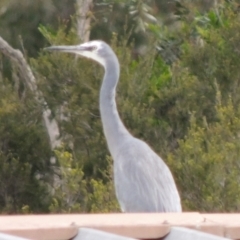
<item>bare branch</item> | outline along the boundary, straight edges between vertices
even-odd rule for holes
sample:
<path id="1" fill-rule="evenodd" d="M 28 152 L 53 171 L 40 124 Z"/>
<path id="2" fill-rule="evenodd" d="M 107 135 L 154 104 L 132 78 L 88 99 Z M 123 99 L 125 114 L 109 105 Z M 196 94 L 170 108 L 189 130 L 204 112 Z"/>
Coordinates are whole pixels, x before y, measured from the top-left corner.
<path id="1" fill-rule="evenodd" d="M 90 9 L 92 2 L 92 0 L 76 0 L 77 10 L 77 14 L 78 18 L 77 23 L 78 24 L 77 28 L 77 32 L 79 37 L 82 42 L 86 42 L 89 41 L 90 32 L 90 28 L 91 14 Z"/>
<path id="2" fill-rule="evenodd" d="M 0 37 L 0 52 L 2 53 L 12 61 L 18 69 L 21 76 L 25 81 L 26 84 L 33 93 L 34 93 L 35 99 L 42 107 L 43 118 L 45 126 L 47 130 L 50 140 L 51 149 L 53 149 L 58 146 L 59 146 L 61 142 L 59 138 L 60 137 L 60 133 L 59 129 L 58 124 L 54 118 L 52 118 L 52 114 L 42 94 L 38 89 L 35 77 L 34 76 L 30 67 L 24 57 L 21 51 L 14 49 L 4 40 Z"/>

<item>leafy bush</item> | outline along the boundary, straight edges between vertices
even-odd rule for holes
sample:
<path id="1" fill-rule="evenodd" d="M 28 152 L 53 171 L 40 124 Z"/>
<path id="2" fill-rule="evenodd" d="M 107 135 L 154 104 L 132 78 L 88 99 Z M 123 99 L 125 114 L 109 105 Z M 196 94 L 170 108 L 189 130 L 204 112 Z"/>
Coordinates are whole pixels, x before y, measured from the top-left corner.
<path id="1" fill-rule="evenodd" d="M 51 177 L 51 170 L 49 167 L 50 151 L 46 134 L 43 129 L 39 109 L 32 101 L 32 97 L 27 93 L 25 98 L 20 101 L 18 95 L 8 83 L 1 81 L 2 88 L 0 90 L 1 97 L 0 102 L 0 174 L 0 212 L 17 213 L 26 212 L 38 212 L 47 211 L 49 202 L 46 185 L 45 184 Z"/>

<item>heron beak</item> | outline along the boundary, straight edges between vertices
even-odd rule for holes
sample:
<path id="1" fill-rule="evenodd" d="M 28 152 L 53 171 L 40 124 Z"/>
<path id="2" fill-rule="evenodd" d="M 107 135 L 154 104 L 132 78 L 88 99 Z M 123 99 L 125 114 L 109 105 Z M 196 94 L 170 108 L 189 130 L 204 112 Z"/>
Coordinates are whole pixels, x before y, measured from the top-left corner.
<path id="1" fill-rule="evenodd" d="M 92 51 L 93 49 L 93 48 L 89 46 L 76 45 L 74 46 L 53 46 L 45 48 L 44 49 L 44 50 L 51 51 L 65 52 L 74 53 L 88 51 Z"/>

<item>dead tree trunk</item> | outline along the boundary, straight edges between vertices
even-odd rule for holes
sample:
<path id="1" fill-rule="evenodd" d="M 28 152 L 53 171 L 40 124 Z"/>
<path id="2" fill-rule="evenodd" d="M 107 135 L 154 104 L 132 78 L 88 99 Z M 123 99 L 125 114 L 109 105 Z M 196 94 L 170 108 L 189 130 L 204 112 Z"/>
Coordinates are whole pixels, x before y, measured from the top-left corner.
<path id="1" fill-rule="evenodd" d="M 76 0 L 77 10 L 77 18 L 78 16 L 77 25 L 77 31 L 79 38 L 82 42 L 86 42 L 89 41 L 90 33 L 91 14 L 91 11 L 90 11 L 92 3 L 92 0 Z"/>
<path id="2" fill-rule="evenodd" d="M 14 49 L 4 40 L 0 37 L 0 52 L 10 59 L 18 69 L 19 72 L 21 77 L 25 82 L 25 83 L 34 94 L 35 98 L 35 99 L 42 107 L 42 114 L 44 123 L 50 140 L 50 146 L 52 150 L 60 145 L 61 142 L 59 138 L 60 134 L 59 127 L 57 122 L 52 116 L 51 110 L 49 109 L 48 105 L 43 96 L 42 92 L 38 90 L 36 80 L 34 76 L 30 67 L 24 57 L 21 51 Z"/>

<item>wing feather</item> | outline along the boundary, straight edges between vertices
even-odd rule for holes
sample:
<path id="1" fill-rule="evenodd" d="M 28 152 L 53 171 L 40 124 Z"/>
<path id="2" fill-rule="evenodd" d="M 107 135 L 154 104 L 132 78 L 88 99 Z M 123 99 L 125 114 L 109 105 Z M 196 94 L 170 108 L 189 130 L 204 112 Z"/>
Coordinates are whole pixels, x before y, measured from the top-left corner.
<path id="1" fill-rule="evenodd" d="M 144 142 L 138 139 L 134 138 L 122 145 L 115 159 L 114 166 L 115 187 L 117 196 L 123 211 L 128 212 L 181 212 L 181 207 L 180 198 L 172 175 L 168 167 L 158 155 Z"/>

